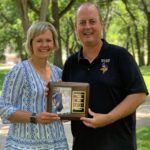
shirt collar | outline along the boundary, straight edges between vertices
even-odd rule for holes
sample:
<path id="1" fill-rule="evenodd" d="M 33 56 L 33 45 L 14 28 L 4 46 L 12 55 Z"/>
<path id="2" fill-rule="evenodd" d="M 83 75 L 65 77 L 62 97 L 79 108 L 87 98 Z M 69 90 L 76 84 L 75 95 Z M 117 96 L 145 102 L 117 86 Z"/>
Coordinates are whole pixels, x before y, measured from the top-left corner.
<path id="1" fill-rule="evenodd" d="M 101 39 L 103 43 L 103 44 L 99 53 L 97 57 L 98 58 L 103 55 L 104 51 L 107 47 L 107 42 L 103 39 Z M 83 57 L 83 48 L 82 46 L 77 55 L 78 59 L 78 63 L 81 59 L 82 60 L 86 59 Z"/>

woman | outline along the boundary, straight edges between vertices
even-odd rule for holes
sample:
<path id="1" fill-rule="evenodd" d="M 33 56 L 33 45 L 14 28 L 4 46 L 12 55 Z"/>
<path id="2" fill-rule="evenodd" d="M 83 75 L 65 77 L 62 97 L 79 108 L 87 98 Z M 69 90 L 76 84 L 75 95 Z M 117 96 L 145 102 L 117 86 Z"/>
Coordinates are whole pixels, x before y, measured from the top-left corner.
<path id="1" fill-rule="evenodd" d="M 57 81 L 61 79 L 61 75 L 62 73 L 61 69 L 54 65 L 48 63 L 48 59 L 50 55 L 54 50 L 58 48 L 58 43 L 57 34 L 55 29 L 50 23 L 46 22 L 37 22 L 32 24 L 27 33 L 26 48 L 29 55 L 29 59 L 21 62 L 21 63 L 16 65 L 7 75 L 4 82 L 1 99 L 0 100 L 0 114 L 4 122 L 8 121 L 11 123 L 6 142 L 5 146 L 5 150 L 52 150 L 56 149 L 63 150 L 67 150 L 68 147 L 64 131 L 63 125 L 59 118 L 57 114 L 53 113 L 46 112 L 46 103 L 45 88 L 46 84 L 50 81 Z"/>

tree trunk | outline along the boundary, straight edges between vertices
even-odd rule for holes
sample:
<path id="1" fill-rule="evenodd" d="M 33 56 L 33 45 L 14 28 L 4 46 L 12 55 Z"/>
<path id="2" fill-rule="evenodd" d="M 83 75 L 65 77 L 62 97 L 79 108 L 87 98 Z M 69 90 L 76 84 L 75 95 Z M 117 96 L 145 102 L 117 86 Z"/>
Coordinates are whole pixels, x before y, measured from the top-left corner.
<path id="1" fill-rule="evenodd" d="M 23 27 L 25 35 L 26 35 L 27 31 L 29 27 L 29 21 L 27 7 L 27 0 L 16 0 L 16 4 L 19 12 Z"/>
<path id="2" fill-rule="evenodd" d="M 128 45 L 131 45 L 131 48 L 132 54 L 135 60 L 136 56 L 135 58 L 135 53 L 133 41 L 130 30 L 130 26 L 128 26 L 127 29 L 128 36 L 127 37 L 127 41 Z M 128 46 L 127 49 L 129 49 Z M 127 23 L 126 22 L 126 24 L 127 24 Z"/>
<path id="3" fill-rule="evenodd" d="M 139 66 L 145 65 L 144 64 L 144 58 L 141 51 L 141 47 L 139 38 L 138 29 L 138 28 L 135 22 L 134 22 L 135 36 L 137 48 L 138 56 Z"/>
<path id="4" fill-rule="evenodd" d="M 53 23 L 57 31 L 58 35 L 59 49 L 55 51 L 54 56 L 54 64 L 62 68 L 63 66 L 62 59 L 61 44 L 60 37 L 59 39 L 60 35 L 59 22 L 59 13 L 58 15 L 59 10 L 58 5 L 58 1 L 54 0 L 52 0 L 52 16 L 54 20 L 54 23 Z"/>
<path id="5" fill-rule="evenodd" d="M 148 56 L 147 65 L 150 65 L 150 11 L 147 15 L 148 24 L 147 27 L 147 42 Z"/>
<path id="6" fill-rule="evenodd" d="M 141 47 L 140 42 L 139 38 L 140 40 L 139 36 L 138 29 L 136 22 L 136 19 L 132 12 L 130 10 L 127 4 L 129 2 L 126 0 L 122 0 L 122 1 L 125 5 L 126 9 L 130 16 L 133 22 L 133 27 L 134 25 L 135 34 L 134 32 L 137 47 L 138 57 L 139 66 L 145 65 L 144 64 L 144 58 L 141 52 Z"/>
<path id="7" fill-rule="evenodd" d="M 70 11 L 70 9 L 76 1 L 75 0 L 71 0 L 69 1 L 67 6 L 59 13 L 58 1 L 56 0 L 52 0 L 52 16 L 54 21 L 54 25 L 58 33 L 59 49 L 55 52 L 54 57 L 54 64 L 56 64 L 58 66 L 62 68 L 63 67 L 62 56 L 62 50 L 61 41 L 60 36 L 61 38 L 60 33 L 60 29 L 59 20 L 69 9 Z"/>
<path id="8" fill-rule="evenodd" d="M 41 3 L 40 9 L 40 13 L 39 20 L 41 21 L 45 21 L 46 19 L 47 14 L 48 12 L 49 0 L 42 0 Z"/>
<path id="9" fill-rule="evenodd" d="M 145 14 L 147 17 L 148 24 L 147 25 L 147 46 L 148 52 L 147 65 L 150 65 L 150 13 L 149 9 L 148 9 L 150 5 L 149 4 L 148 2 L 146 5 L 146 1 L 142 0 L 141 1 L 143 5 L 143 10 Z"/>

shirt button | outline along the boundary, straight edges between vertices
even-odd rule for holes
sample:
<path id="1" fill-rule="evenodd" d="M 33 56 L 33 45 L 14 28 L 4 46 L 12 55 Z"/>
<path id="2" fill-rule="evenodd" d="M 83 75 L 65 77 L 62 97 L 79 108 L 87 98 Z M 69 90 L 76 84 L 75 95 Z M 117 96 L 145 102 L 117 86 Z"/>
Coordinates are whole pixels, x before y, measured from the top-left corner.
<path id="1" fill-rule="evenodd" d="M 88 72 L 90 69 L 91 68 L 88 68 Z"/>

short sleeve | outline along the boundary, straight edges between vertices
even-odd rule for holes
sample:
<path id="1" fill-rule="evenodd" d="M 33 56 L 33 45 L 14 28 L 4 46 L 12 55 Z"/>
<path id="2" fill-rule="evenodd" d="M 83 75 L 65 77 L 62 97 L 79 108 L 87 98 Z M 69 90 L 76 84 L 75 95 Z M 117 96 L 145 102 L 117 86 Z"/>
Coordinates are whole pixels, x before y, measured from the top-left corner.
<path id="1" fill-rule="evenodd" d="M 126 94 L 130 94 L 135 93 L 143 92 L 147 94 L 148 94 L 148 92 L 142 75 L 138 66 L 133 57 L 128 51 L 124 50 L 120 50 L 120 52 L 118 58 L 119 62 L 117 62 L 118 68 L 119 66 L 119 71 L 121 75 L 122 83 L 123 81 L 124 88 L 126 92 Z"/>

